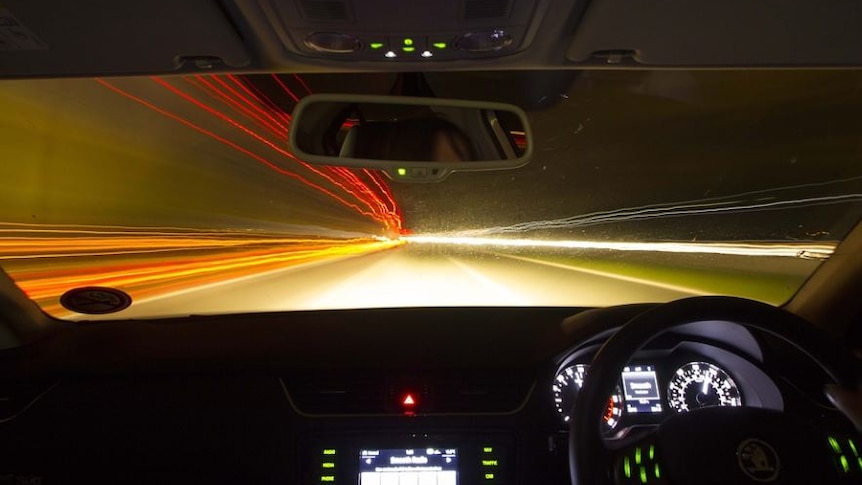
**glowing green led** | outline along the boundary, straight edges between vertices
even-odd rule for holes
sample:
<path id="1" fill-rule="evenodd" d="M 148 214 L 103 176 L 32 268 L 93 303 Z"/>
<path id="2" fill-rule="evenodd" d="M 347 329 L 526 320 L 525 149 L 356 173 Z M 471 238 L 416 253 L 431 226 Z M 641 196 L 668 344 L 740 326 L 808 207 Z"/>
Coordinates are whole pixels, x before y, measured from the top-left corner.
<path id="1" fill-rule="evenodd" d="M 483 452 L 486 453 L 493 453 L 493 448 L 491 447 L 483 447 Z M 399 176 L 400 175 L 406 175 L 406 169 L 398 169 Z M 403 170 L 403 174 L 402 172 Z"/>
<path id="2" fill-rule="evenodd" d="M 859 466 L 860 470 L 862 470 L 862 458 L 857 458 L 857 463 Z"/>
<path id="3" fill-rule="evenodd" d="M 844 455 L 840 455 L 840 462 L 842 466 L 842 468 L 845 473 L 849 473 L 849 463 L 847 459 Z"/>
<path id="4" fill-rule="evenodd" d="M 492 473 L 486 473 L 484 476 L 485 479 L 488 480 L 493 480 L 495 477 L 496 476 Z"/>
<path id="5" fill-rule="evenodd" d="M 837 453 L 841 454 L 841 449 L 839 444 L 837 440 L 833 437 L 829 437 L 828 439 L 829 443 L 836 454 Z"/>
<path id="6" fill-rule="evenodd" d="M 646 468 L 641 466 L 640 471 L 640 479 L 641 483 L 646 484 L 648 479 L 647 480 L 647 475 Z"/>
<path id="7" fill-rule="evenodd" d="M 848 442 L 851 449 L 855 457 L 859 457 L 859 456 L 855 443 L 852 439 L 848 439 Z"/>
<path id="8" fill-rule="evenodd" d="M 334 455 L 336 454 L 336 450 L 334 449 L 324 449 L 323 451 L 323 455 Z"/>
<path id="9" fill-rule="evenodd" d="M 649 450 L 649 458 L 650 460 L 654 460 L 655 454 L 655 447 L 654 445 L 650 445 Z"/>
<path id="10" fill-rule="evenodd" d="M 639 465 L 641 464 L 642 460 L 642 455 L 641 448 L 636 446 L 635 451 L 635 463 Z"/>
<path id="11" fill-rule="evenodd" d="M 659 465 L 658 463 L 655 463 L 654 468 L 654 474 L 655 478 L 660 479 L 661 477 Z"/>
<path id="12" fill-rule="evenodd" d="M 323 463 L 322 464 L 322 468 L 327 469 L 335 468 L 335 463 L 331 462 L 325 462 Z"/>
<path id="13" fill-rule="evenodd" d="M 436 42 L 432 44 L 433 47 L 439 49 L 444 49 L 447 47 L 447 43 L 443 42 Z"/>
<path id="14" fill-rule="evenodd" d="M 407 169 L 403 168 L 398 168 L 397 170 L 397 174 L 400 176 L 406 176 L 407 174 Z M 491 452 L 490 449 L 491 448 L 485 448 L 485 452 Z"/>
<path id="15" fill-rule="evenodd" d="M 414 43 L 413 39 L 409 38 L 405 38 L 402 43 L 406 46 L 413 46 L 414 44 Z"/>
<path id="16" fill-rule="evenodd" d="M 384 45 L 383 43 L 377 42 L 372 42 L 374 43 L 370 43 L 369 45 L 371 49 L 379 49 L 383 47 Z"/>
<path id="17" fill-rule="evenodd" d="M 333 475 L 324 475 L 326 476 L 321 476 L 320 482 L 334 482 L 335 480 L 335 476 Z"/>
<path id="18" fill-rule="evenodd" d="M 623 465 L 624 473 L 626 478 L 631 478 L 631 467 L 630 462 L 628 457 L 624 457 Z"/>
<path id="19" fill-rule="evenodd" d="M 414 47 L 404 47 L 401 49 L 405 52 L 413 52 L 417 49 Z"/>

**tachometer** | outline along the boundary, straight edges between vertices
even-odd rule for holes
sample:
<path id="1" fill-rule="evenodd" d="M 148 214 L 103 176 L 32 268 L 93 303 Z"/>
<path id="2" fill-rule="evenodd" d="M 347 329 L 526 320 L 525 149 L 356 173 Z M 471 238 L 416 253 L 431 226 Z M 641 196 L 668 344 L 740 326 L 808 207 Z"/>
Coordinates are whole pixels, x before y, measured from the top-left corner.
<path id="1" fill-rule="evenodd" d="M 700 362 L 690 362 L 679 368 L 674 374 L 669 384 L 667 393 L 669 406 L 677 412 L 680 413 L 707 406 L 742 406 L 743 402 L 739 389 L 729 374 L 717 366 L 710 363 Z"/>
<path id="2" fill-rule="evenodd" d="M 565 422 L 569 422 L 569 415 L 576 398 L 578 392 L 582 386 L 588 370 L 589 366 L 585 364 L 576 364 L 565 368 L 556 375 L 552 388 L 554 401 L 557 412 L 562 416 Z M 609 399 L 608 406 L 603 416 L 603 421 L 608 428 L 614 428 L 619 422 L 623 408 L 622 391 L 617 387 L 614 393 Z"/>

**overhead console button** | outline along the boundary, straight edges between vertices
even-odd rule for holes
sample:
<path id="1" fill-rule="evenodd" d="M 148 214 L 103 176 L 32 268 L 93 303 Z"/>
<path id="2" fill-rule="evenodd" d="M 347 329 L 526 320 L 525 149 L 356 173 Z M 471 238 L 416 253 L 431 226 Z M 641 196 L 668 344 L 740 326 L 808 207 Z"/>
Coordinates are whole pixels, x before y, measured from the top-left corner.
<path id="1" fill-rule="evenodd" d="M 357 37 L 343 33 L 333 32 L 316 32 L 307 36 L 304 43 L 308 48 L 322 53 L 347 54 L 357 52 L 361 49 L 362 45 Z"/>
<path id="2" fill-rule="evenodd" d="M 504 30 L 494 30 L 483 32 L 472 32 L 465 34 L 457 39 L 454 46 L 461 51 L 478 53 L 498 51 L 509 47 L 512 43 L 512 36 Z"/>

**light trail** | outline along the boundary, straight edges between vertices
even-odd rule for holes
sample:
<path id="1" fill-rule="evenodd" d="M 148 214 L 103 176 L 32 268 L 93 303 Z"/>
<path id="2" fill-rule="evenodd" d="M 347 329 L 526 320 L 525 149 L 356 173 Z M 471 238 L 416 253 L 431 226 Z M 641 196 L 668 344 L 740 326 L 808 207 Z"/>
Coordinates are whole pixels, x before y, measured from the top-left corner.
<path id="1" fill-rule="evenodd" d="M 703 254 L 718 254 L 722 255 L 771 257 L 807 257 L 817 259 L 827 259 L 834 251 L 837 244 L 751 242 L 744 243 L 726 242 L 697 243 L 679 242 L 622 242 L 600 241 L 513 239 L 470 237 L 461 237 L 441 235 L 416 235 L 403 237 L 407 242 L 421 244 L 441 244 L 467 246 L 475 246 L 485 248 L 551 248 L 589 250 L 603 250 L 649 252 Z"/>
<path id="2" fill-rule="evenodd" d="M 538 230 L 582 228 L 596 225 L 666 218 L 754 212 L 795 209 L 815 206 L 862 202 L 862 193 L 841 193 L 807 197 L 779 199 L 773 195 L 798 190 L 842 184 L 862 180 L 861 176 L 830 181 L 766 189 L 718 197 L 639 206 L 602 211 L 562 218 L 523 222 L 510 225 L 441 233 L 453 237 L 473 237 L 512 233 L 519 233 Z"/>
<path id="3" fill-rule="evenodd" d="M 139 231 L 134 237 L 121 236 L 103 237 L 72 237 L 68 236 L 0 238 L 0 260 L 4 260 L 4 269 L 22 290 L 45 310 L 56 316 L 68 316 L 69 312 L 58 306 L 59 297 L 67 290 L 82 286 L 105 286 L 123 289 L 136 300 L 152 297 L 304 264 L 321 261 L 331 261 L 397 247 L 406 242 L 400 240 L 372 239 L 333 239 L 298 237 L 245 237 L 234 232 L 223 233 L 221 238 L 212 237 L 220 231 L 208 231 L 198 238 L 184 232 L 173 236 L 150 237 Z M 46 257 L 57 258 L 48 262 Z"/>
<path id="4" fill-rule="evenodd" d="M 381 224 L 387 232 L 401 233 L 401 213 L 388 190 L 381 189 L 387 181 L 374 180 L 369 184 L 348 169 L 318 168 L 298 159 L 284 147 L 291 118 L 251 82 L 232 76 L 185 76 L 180 79 L 195 89 L 210 102 L 217 103 L 213 106 L 166 80 L 151 77 L 153 82 L 233 129 L 281 157 L 296 163 L 303 169 L 331 185 L 331 189 L 283 167 L 257 150 L 251 150 L 191 121 L 128 92 L 103 79 L 96 80 L 115 92 L 199 132 L 248 156 L 280 174 L 290 177 L 334 199 L 342 205 Z M 278 76 L 273 75 L 272 79 L 295 103 L 299 99 Z M 219 110 L 219 105 L 239 118 L 235 118 Z M 311 92 L 306 84 L 297 77 L 304 90 Z"/>

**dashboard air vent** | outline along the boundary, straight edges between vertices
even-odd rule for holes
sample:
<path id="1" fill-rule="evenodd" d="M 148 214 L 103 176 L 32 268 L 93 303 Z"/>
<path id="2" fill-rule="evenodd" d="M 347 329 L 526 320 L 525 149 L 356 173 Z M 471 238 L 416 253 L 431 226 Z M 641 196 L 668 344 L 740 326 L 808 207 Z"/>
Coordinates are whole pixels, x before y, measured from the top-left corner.
<path id="1" fill-rule="evenodd" d="M 311 21 L 343 21 L 350 20 L 350 12 L 347 1 L 343 0 L 302 0 L 299 2 L 304 18 Z"/>
<path id="2" fill-rule="evenodd" d="M 489 19 L 504 18 L 508 16 L 510 4 L 510 0 L 464 0 L 464 4 L 463 11 L 465 20 L 484 20 Z"/>

